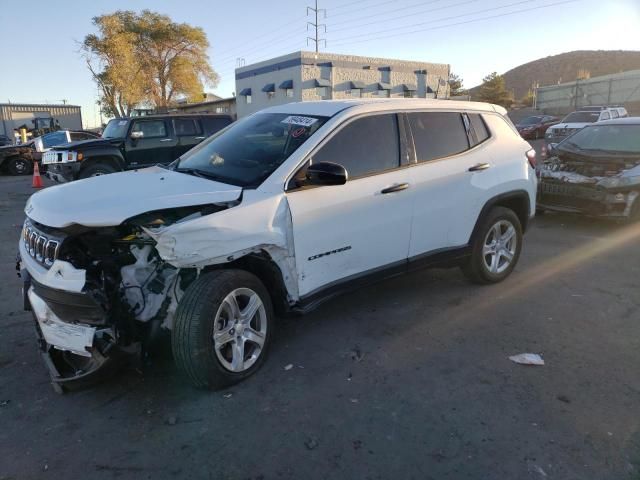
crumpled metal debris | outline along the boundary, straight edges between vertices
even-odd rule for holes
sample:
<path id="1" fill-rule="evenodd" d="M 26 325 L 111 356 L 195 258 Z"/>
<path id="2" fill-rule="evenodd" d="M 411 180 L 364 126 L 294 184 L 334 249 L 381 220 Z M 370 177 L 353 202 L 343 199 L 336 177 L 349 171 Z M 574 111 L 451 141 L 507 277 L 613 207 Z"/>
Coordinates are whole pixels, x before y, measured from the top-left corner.
<path id="1" fill-rule="evenodd" d="M 513 362 L 518 364 L 527 365 L 541 366 L 545 364 L 544 360 L 539 354 L 529 353 L 524 353 L 508 357 Z"/>

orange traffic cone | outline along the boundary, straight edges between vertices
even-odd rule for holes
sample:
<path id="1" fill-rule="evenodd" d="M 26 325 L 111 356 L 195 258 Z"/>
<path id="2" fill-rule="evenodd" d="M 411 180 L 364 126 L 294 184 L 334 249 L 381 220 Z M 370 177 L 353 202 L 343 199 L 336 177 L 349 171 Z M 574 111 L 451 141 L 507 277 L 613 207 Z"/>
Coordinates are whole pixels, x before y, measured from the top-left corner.
<path id="1" fill-rule="evenodd" d="M 41 188 L 44 186 L 40 175 L 38 161 L 34 162 L 34 166 L 32 182 L 32 187 L 35 188 Z"/>

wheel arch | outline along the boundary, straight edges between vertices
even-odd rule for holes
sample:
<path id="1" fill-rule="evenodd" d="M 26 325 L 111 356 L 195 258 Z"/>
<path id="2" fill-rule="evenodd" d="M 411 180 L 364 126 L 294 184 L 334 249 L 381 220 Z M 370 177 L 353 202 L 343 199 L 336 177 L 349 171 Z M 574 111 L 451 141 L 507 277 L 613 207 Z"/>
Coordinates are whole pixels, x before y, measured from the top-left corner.
<path id="1" fill-rule="evenodd" d="M 101 153 L 102 154 L 93 155 L 86 158 L 81 162 L 81 166 L 80 171 L 84 170 L 89 167 L 98 163 L 106 163 L 119 170 L 124 170 L 124 163 L 121 157 L 113 154 Z"/>
<path id="2" fill-rule="evenodd" d="M 477 232 L 483 219 L 493 207 L 501 206 L 512 210 L 518 217 L 520 221 L 523 234 L 528 226 L 530 214 L 530 199 L 527 190 L 515 190 L 500 194 L 488 200 L 483 207 L 477 219 L 469 241 L 471 243 Z"/>
<path id="3" fill-rule="evenodd" d="M 277 315 L 284 315 L 290 311 L 290 306 L 288 302 L 289 294 L 284 279 L 283 273 L 281 269 L 268 252 L 262 250 L 259 252 L 251 253 L 230 262 L 215 265 L 205 268 L 205 271 L 211 271 L 229 269 L 238 269 L 247 271 L 259 278 L 269 293 L 275 311 Z"/>

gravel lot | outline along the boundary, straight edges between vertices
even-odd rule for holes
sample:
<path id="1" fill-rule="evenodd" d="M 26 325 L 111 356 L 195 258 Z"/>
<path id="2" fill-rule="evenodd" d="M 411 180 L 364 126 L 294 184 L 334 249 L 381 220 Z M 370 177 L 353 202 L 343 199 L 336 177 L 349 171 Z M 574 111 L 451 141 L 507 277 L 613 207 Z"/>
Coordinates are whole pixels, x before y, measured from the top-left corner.
<path id="1" fill-rule="evenodd" d="M 80 478 L 103 479 L 117 478 L 304 479 L 326 478 L 365 479 L 640 479 L 640 249 L 640 226 L 624 227 L 579 218 L 549 214 L 537 219 L 527 235 L 523 255 L 515 273 L 503 284 L 484 288 L 468 284 L 458 270 L 430 270 L 391 280 L 334 300 L 308 316 L 280 322 L 278 339 L 264 368 L 251 379 L 222 393 L 193 390 L 174 370 L 169 350 L 157 354 L 139 370 L 133 367 L 95 388 L 61 396 L 54 393 L 36 348 L 30 314 L 21 310 L 20 282 L 14 272 L 14 261 L 24 203 L 32 191 L 29 177 L 0 177 L 0 223 L 2 270 L 0 324 L 0 479 Z M 507 357 L 524 352 L 542 353 L 546 366 L 532 367 L 515 365 Z"/>

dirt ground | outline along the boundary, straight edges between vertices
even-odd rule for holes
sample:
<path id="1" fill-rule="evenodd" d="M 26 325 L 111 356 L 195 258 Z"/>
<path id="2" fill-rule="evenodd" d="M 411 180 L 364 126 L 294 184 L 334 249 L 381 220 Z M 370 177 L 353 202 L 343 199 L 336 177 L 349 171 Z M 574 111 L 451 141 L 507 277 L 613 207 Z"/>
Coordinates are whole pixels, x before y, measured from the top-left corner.
<path id="1" fill-rule="evenodd" d="M 19 280 L 14 272 L 16 245 L 23 218 L 22 207 L 32 191 L 28 177 L 0 177 L 0 223 L 2 271 L 0 311 L 0 479 L 82 478 L 101 479 L 183 478 L 236 479 L 562 479 L 639 479 L 640 467 L 640 227 L 623 227 L 581 218 L 550 214 L 537 218 L 525 238 L 525 248 L 516 272 L 504 283 L 486 288 L 468 284 L 458 270 L 430 270 L 387 281 L 331 301 L 310 315 L 280 322 L 277 341 L 265 366 L 256 376 L 224 392 L 206 392 L 193 389 L 175 372 L 169 351 L 157 354 L 140 370 L 129 368 L 95 388 L 61 396 L 55 393 L 36 349 L 31 314 L 22 311 Z M 515 365 L 507 357 L 524 352 L 542 353 L 546 364 L 538 367 Z"/>

